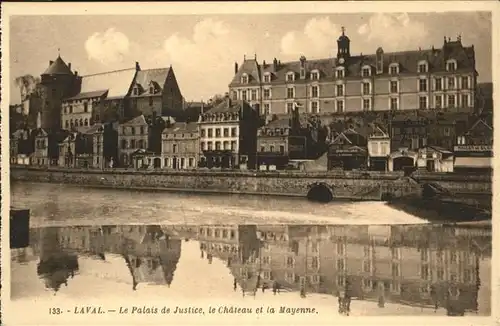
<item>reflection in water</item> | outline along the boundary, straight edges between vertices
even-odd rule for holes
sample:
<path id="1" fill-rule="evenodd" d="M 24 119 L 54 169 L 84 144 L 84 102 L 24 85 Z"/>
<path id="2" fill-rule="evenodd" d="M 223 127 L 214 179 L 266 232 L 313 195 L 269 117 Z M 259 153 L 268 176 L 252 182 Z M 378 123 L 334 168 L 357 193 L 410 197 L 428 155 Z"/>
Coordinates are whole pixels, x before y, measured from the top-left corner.
<path id="1" fill-rule="evenodd" d="M 338 297 L 338 313 L 349 316 L 352 300 L 373 301 L 380 309 L 391 303 L 436 310 L 444 308 L 449 315 L 462 315 L 468 312 L 490 314 L 490 279 L 481 279 L 490 272 L 481 272 L 482 261 L 491 258 L 491 229 L 472 230 L 454 226 L 410 225 L 385 226 L 325 225 L 198 225 L 194 226 L 126 225 L 89 227 L 49 227 L 32 229 L 30 250 L 22 250 L 13 255 L 13 267 L 29 262 L 31 256 L 38 260 L 36 273 L 50 292 L 56 295 L 63 285 L 69 288 L 86 274 L 93 273 L 97 281 L 106 279 L 129 284 L 130 290 L 140 292 L 143 285 L 171 287 L 183 248 L 185 258 L 202 282 L 218 283 L 222 279 L 213 265 L 215 260 L 222 262 L 233 283 L 219 285 L 231 292 L 237 291 L 244 297 L 265 298 L 267 292 L 273 296 L 292 291 L 305 300 L 311 295 L 321 294 Z M 125 278 L 112 270 L 121 268 L 129 272 Z M 13 287 L 12 296 L 19 296 Z M 197 296 L 205 295 L 201 289 Z M 84 258 L 86 267 L 80 264 Z M 93 265 L 86 261 L 95 261 Z"/>

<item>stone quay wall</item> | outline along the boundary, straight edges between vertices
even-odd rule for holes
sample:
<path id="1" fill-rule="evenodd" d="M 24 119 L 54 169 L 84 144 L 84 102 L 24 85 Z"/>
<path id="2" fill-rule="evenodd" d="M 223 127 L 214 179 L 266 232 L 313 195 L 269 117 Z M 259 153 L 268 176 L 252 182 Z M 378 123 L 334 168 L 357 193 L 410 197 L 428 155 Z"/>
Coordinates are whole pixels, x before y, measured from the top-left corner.
<path id="1" fill-rule="evenodd" d="M 11 181 L 45 182 L 100 187 L 126 189 L 170 190 L 185 191 L 223 193 L 295 196 L 306 196 L 312 187 L 325 186 L 331 190 L 334 198 L 361 200 L 380 200 L 383 193 L 396 198 L 411 195 L 420 195 L 422 188 L 421 182 L 430 182 L 437 183 L 446 188 L 463 190 L 473 192 L 491 192 L 491 180 L 484 176 L 452 176 L 435 176 L 434 178 L 429 174 L 408 178 L 397 172 L 388 173 L 372 172 L 265 172 L 243 171 L 213 171 L 203 170 L 181 171 L 129 170 L 124 169 L 102 170 L 55 168 L 44 168 L 29 166 L 11 166 L 10 171 Z"/>

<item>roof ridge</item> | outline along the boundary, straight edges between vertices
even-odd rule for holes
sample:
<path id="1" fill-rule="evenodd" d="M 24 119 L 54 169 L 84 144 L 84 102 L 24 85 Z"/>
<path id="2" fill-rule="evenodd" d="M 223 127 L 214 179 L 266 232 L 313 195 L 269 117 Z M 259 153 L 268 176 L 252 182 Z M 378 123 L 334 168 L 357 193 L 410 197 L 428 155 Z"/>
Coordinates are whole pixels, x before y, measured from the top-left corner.
<path id="1" fill-rule="evenodd" d="M 123 68 L 125 69 L 120 69 L 114 70 L 103 72 L 91 74 L 85 75 L 80 76 L 82 77 L 89 77 L 94 76 L 107 74 L 117 72 L 119 72 L 131 70 L 135 70 L 135 68 Z"/>
<path id="2" fill-rule="evenodd" d="M 160 70 L 167 70 L 172 68 L 170 67 L 165 67 L 161 68 L 155 68 L 143 69 L 139 70 L 145 72 L 145 71 Z"/>

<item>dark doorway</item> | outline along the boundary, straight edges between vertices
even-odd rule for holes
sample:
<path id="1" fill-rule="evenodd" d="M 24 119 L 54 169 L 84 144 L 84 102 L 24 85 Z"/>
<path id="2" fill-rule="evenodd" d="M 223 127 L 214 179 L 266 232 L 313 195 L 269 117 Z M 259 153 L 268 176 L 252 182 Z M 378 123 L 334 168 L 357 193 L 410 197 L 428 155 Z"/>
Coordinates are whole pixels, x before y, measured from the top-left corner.
<path id="1" fill-rule="evenodd" d="M 172 167 L 173 169 L 177 169 L 177 157 L 173 157 L 172 163 Z"/>
<path id="2" fill-rule="evenodd" d="M 159 158 L 154 158 L 153 165 L 154 163 L 154 168 L 161 168 L 161 159 Z"/>
<path id="3" fill-rule="evenodd" d="M 433 160 L 427 160 L 426 164 L 427 170 L 427 171 L 432 172 L 436 171 L 435 170 L 435 161 Z"/>
<path id="4" fill-rule="evenodd" d="M 393 171 L 401 171 L 408 167 L 412 167 L 414 166 L 414 162 L 412 158 L 411 157 L 401 156 L 403 157 L 398 157 L 394 159 L 393 160 Z"/>

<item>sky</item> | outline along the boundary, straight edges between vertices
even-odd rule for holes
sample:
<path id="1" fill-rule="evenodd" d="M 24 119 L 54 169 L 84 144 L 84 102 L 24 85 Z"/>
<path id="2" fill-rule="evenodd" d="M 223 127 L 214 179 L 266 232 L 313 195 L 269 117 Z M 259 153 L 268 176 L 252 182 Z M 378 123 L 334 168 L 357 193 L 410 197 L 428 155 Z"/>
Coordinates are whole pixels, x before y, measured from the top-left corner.
<path id="1" fill-rule="evenodd" d="M 297 60 L 303 54 L 309 59 L 333 57 L 336 53 L 336 41 L 343 25 L 351 41 L 351 54 L 372 54 L 380 46 L 387 52 L 403 50 L 415 50 L 419 48 L 442 47 L 444 35 L 455 39 L 460 33 L 463 45 L 474 45 L 476 52 L 476 66 L 479 82 L 490 82 L 492 78 L 492 65 L 491 14 L 487 12 L 455 12 L 451 13 L 437 13 L 277 14 L 204 15 L 118 16 L 94 15 L 60 16 L 12 16 L 10 22 L 10 75 L 12 79 L 25 74 L 39 76 L 58 55 L 58 48 L 64 61 L 72 63 L 72 69 L 83 75 L 133 67 L 138 60 L 142 69 L 172 66 L 184 97 L 189 101 L 207 100 L 214 95 L 226 93 L 233 75 L 235 61 L 241 64 L 245 55 L 269 62 L 275 57 L 282 61 Z M 19 103 L 19 89 L 12 82 L 10 92 L 10 104 Z"/>

